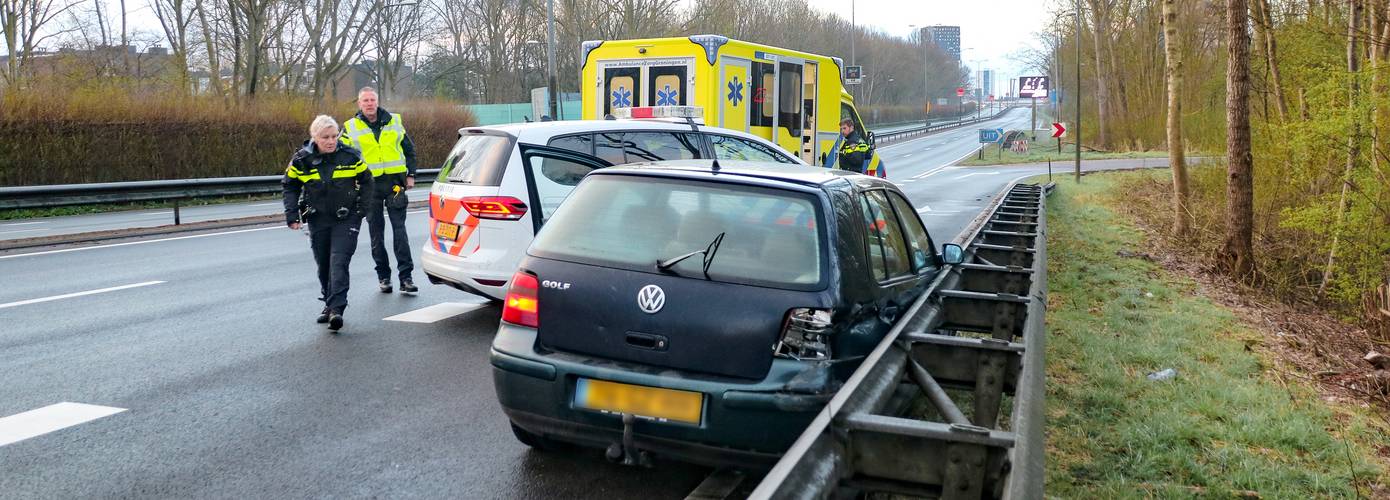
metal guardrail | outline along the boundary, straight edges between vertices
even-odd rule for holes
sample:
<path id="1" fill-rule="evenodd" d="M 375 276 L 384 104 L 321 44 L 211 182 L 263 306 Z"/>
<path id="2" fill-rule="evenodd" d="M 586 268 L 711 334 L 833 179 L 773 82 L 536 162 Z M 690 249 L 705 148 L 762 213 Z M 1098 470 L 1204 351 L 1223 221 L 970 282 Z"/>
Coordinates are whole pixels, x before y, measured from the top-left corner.
<path id="1" fill-rule="evenodd" d="M 1044 453 L 1044 320 L 1046 301 L 1045 194 L 1050 187 L 1013 184 L 982 215 L 962 243 L 967 252 L 964 263 L 944 269 L 928 291 L 915 302 L 751 494 L 754 499 L 798 499 L 842 497 L 858 492 L 877 492 L 949 499 L 1030 499 L 1043 497 Z M 925 419 L 902 415 L 913 393 L 920 391 L 934 411 Z"/>
<path id="2" fill-rule="evenodd" d="M 939 131 L 951 129 L 995 119 L 1016 106 L 1009 106 L 1003 108 L 995 114 L 978 118 L 932 123 L 918 127 L 881 134 L 875 133 L 874 139 L 877 146 L 881 146 L 906 139 Z"/>
<path id="3" fill-rule="evenodd" d="M 76 205 L 157 201 L 174 201 L 223 196 L 280 193 L 282 175 L 263 176 L 122 182 L 10 187 L 0 187 L 0 209 L 47 208 Z M 420 169 L 416 175 L 419 182 L 431 182 L 440 169 Z"/>

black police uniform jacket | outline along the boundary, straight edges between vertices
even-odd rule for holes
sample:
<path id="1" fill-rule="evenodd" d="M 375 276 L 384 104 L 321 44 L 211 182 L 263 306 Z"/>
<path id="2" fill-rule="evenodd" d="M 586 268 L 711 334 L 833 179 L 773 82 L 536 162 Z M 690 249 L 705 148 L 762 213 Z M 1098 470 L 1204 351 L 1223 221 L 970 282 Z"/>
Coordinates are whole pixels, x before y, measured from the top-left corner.
<path id="1" fill-rule="evenodd" d="M 283 202 L 287 225 L 297 222 L 326 222 L 363 216 L 365 197 L 371 194 L 373 187 L 373 177 L 356 148 L 339 143 L 335 152 L 321 153 L 313 141 L 309 140 L 292 157 L 282 180 Z"/>

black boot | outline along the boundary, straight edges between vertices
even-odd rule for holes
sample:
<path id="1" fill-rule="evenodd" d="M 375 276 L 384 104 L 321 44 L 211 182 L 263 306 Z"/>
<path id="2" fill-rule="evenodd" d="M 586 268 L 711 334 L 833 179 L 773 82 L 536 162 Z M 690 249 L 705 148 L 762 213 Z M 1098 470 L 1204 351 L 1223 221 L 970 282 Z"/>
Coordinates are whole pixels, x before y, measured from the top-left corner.
<path id="1" fill-rule="evenodd" d="M 330 312 L 329 308 L 325 307 L 317 318 L 315 322 L 321 324 L 328 323 L 330 319 Z"/>
<path id="2" fill-rule="evenodd" d="M 414 284 L 412 279 L 408 278 L 401 278 L 400 291 L 407 294 L 414 294 L 418 292 L 418 288 Z"/>
<path id="3" fill-rule="evenodd" d="M 336 313 L 332 313 L 329 317 L 328 322 L 328 328 L 335 333 L 343 326 L 343 318 L 341 314 Z"/>
<path id="4" fill-rule="evenodd" d="M 392 287 L 390 279 L 379 279 L 379 289 L 381 293 L 392 293 Z"/>

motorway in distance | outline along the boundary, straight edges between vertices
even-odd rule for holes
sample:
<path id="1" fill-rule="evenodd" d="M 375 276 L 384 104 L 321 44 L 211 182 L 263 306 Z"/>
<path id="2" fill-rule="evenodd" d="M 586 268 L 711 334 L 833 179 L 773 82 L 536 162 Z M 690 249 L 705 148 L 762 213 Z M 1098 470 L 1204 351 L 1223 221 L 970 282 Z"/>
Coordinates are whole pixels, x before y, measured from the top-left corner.
<path id="1" fill-rule="evenodd" d="M 0 433 L 0 498 L 122 497 L 334 497 L 399 496 L 497 498 L 681 498 L 698 485 L 711 470 L 664 460 L 651 470 L 605 463 L 601 451 L 535 452 L 514 439 L 494 394 L 488 350 L 499 321 L 499 307 L 445 286 L 431 286 L 417 268 L 418 296 L 377 293 L 365 235 L 357 250 L 344 332 L 332 337 L 313 320 L 320 308 L 306 235 L 276 224 L 118 241 L 106 245 L 39 248 L 0 253 L 0 363 L 6 368 L 0 390 L 0 419 L 51 412 L 69 418 L 70 425 L 36 437 Z M 977 150 L 973 125 L 879 148 L 890 174 L 918 208 L 937 245 L 952 240 L 1004 186 L 1020 178 L 1046 172 L 1036 167 L 953 167 L 949 164 Z M 12 231 L 64 226 L 70 218 L 0 222 L 0 238 L 33 236 Z M 1018 108 L 977 127 L 1028 128 L 1029 111 Z M 417 254 L 427 227 L 423 208 L 409 214 L 411 243 Z M 136 213 L 83 216 L 83 227 L 127 224 Z"/>

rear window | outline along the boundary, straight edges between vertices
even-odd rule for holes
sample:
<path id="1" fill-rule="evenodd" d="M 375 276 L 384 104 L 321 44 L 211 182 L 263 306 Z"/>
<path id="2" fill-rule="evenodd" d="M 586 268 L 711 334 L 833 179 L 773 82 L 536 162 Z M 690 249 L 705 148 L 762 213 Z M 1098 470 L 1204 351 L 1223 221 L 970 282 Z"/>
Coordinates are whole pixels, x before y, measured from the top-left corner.
<path id="1" fill-rule="evenodd" d="M 513 142 L 509 136 L 466 133 L 460 137 L 442 165 L 439 177 L 450 183 L 490 186 L 498 186 L 512 150 Z"/>
<path id="2" fill-rule="evenodd" d="M 822 279 L 822 216 L 813 195 L 756 187 L 644 177 L 608 175 L 591 177 L 575 190 L 537 236 L 529 253 L 541 257 L 658 274 L 656 263 L 705 248 L 721 233 L 725 235 L 709 266 L 710 280 L 793 289 L 815 289 Z M 695 255 L 670 268 L 681 276 L 704 279 L 702 255 Z"/>

